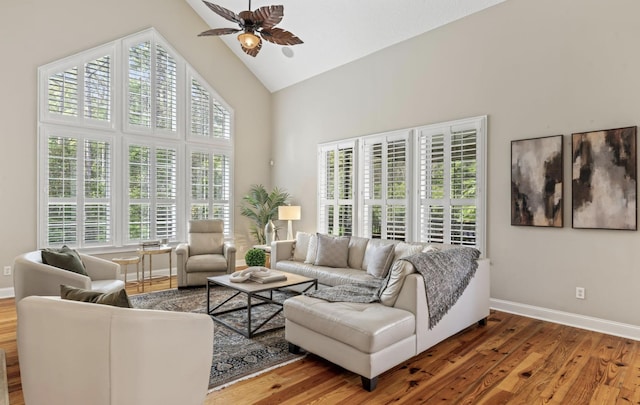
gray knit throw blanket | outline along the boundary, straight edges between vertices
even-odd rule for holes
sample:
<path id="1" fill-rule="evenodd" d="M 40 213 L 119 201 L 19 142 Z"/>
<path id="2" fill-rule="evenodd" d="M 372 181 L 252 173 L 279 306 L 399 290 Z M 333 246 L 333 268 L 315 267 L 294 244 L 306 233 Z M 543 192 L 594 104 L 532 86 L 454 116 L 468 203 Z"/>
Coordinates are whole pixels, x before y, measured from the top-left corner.
<path id="1" fill-rule="evenodd" d="M 448 249 L 418 254 L 401 259 L 409 261 L 422 276 L 424 281 L 429 315 L 429 329 L 432 329 L 458 300 L 474 276 L 478 266 L 477 260 L 480 253 L 476 248 L 460 246 Z"/>
<path id="2" fill-rule="evenodd" d="M 422 276 L 424 281 L 429 315 L 429 329 L 433 328 L 456 302 L 475 274 L 478 265 L 479 251 L 474 248 L 460 246 L 438 251 L 425 252 L 401 259 L 410 262 Z M 332 302 L 348 302 L 365 303 L 378 302 L 381 291 L 385 288 L 388 281 L 389 275 L 384 279 L 376 279 L 369 282 L 363 282 L 355 284 L 346 284 L 304 293 L 306 295 Z"/>

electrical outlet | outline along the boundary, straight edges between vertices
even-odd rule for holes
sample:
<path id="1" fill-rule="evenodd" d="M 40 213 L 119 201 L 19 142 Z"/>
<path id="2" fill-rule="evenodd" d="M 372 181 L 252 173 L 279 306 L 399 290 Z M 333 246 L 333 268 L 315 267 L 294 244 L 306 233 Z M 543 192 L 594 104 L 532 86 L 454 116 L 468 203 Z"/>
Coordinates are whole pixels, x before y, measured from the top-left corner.
<path id="1" fill-rule="evenodd" d="M 9 276 L 11 275 L 12 267 L 10 266 L 4 266 L 4 274 L 5 276 Z"/>
<path id="2" fill-rule="evenodd" d="M 579 299 L 585 299 L 585 288 L 581 287 L 576 287 L 576 298 Z"/>

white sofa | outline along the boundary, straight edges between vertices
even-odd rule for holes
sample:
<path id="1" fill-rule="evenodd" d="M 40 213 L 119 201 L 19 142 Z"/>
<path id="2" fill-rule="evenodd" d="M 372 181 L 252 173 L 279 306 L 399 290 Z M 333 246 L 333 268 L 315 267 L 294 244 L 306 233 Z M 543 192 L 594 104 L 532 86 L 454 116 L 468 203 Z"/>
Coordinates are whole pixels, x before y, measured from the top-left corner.
<path id="1" fill-rule="evenodd" d="M 60 296 L 60 284 L 106 293 L 117 291 L 125 287 L 124 282 L 119 279 L 120 273 L 120 266 L 110 261 L 92 256 L 83 254 L 79 255 L 84 265 L 88 276 L 76 273 L 49 265 L 43 263 L 40 250 L 23 254 L 15 258 L 13 267 L 14 275 L 14 284 L 15 302 L 19 301 L 25 297 L 33 295 L 46 296 Z"/>
<path id="2" fill-rule="evenodd" d="M 213 323 L 210 317 L 202 314 L 134 309 L 65 300 L 55 297 L 30 296 L 17 303 L 17 339 L 22 387 L 25 403 L 31 405 L 120 405 L 171 404 L 202 405 L 207 392 L 213 347 Z"/>
<path id="3" fill-rule="evenodd" d="M 408 274 L 400 285 L 394 304 L 372 303 L 331 302 L 307 296 L 299 296 L 286 300 L 284 305 L 285 325 L 285 338 L 290 344 L 290 350 L 297 351 L 300 347 L 362 376 L 363 387 L 370 391 L 376 388 L 377 378 L 380 374 L 424 351 L 443 340 L 476 323 L 484 325 L 489 314 L 490 282 L 490 268 L 488 259 L 479 259 L 476 273 L 458 300 L 433 328 L 429 328 L 429 310 L 426 299 L 424 281 L 419 273 Z M 354 280 L 365 280 L 369 278 L 362 269 L 346 268 L 328 268 L 291 259 L 296 246 L 292 240 L 272 243 L 271 268 L 319 278 L 323 284 L 336 285 Z"/>

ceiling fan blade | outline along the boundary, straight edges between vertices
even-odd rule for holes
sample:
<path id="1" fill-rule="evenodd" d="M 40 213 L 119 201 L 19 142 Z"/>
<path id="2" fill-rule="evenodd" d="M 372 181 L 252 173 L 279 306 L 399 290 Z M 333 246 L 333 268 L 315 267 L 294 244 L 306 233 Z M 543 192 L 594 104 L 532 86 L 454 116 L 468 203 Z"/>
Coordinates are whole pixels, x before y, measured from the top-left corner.
<path id="1" fill-rule="evenodd" d="M 253 11 L 253 21 L 264 28 L 268 29 L 272 28 L 279 23 L 282 19 L 284 15 L 284 9 L 282 5 L 273 5 L 271 6 L 267 6 L 261 7 Z"/>
<path id="2" fill-rule="evenodd" d="M 210 9 L 220 16 L 230 21 L 243 25 L 244 23 L 242 19 L 234 12 L 218 5 L 210 3 L 205 0 L 203 0 L 204 4 Z"/>
<path id="3" fill-rule="evenodd" d="M 262 45 L 262 41 L 260 39 L 257 46 L 251 49 L 245 47 L 241 45 L 242 50 L 247 54 L 253 57 L 257 56 L 257 55 L 261 49 Z"/>
<path id="4" fill-rule="evenodd" d="M 304 42 L 294 34 L 285 30 L 278 28 L 273 28 L 269 29 L 264 29 L 259 32 L 264 40 L 280 45 L 292 45 L 301 44 Z"/>
<path id="5" fill-rule="evenodd" d="M 216 29 L 211 29 L 198 34 L 198 36 L 214 36 L 231 34 L 242 31 L 240 29 L 232 28 L 218 28 Z"/>

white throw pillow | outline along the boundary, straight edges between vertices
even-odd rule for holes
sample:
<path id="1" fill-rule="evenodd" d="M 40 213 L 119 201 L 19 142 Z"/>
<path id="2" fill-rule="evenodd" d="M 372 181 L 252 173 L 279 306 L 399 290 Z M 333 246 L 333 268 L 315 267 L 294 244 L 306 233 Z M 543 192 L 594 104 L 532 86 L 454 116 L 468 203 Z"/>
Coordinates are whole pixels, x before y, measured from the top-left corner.
<path id="1" fill-rule="evenodd" d="M 382 304 L 389 306 L 395 305 L 395 303 L 402 287 L 406 276 L 415 272 L 415 268 L 410 262 L 403 260 L 397 261 L 391 266 L 390 273 L 386 286 L 382 290 L 380 294 L 380 300 Z"/>
<path id="2" fill-rule="evenodd" d="M 308 246 L 306 258 L 305 257 L 304 263 L 310 264 L 314 264 L 315 262 L 317 251 L 317 234 L 316 236 L 315 234 L 310 236 Z"/>
<path id="3" fill-rule="evenodd" d="M 363 269 L 363 262 L 365 253 L 369 238 L 351 236 L 349 243 L 348 264 L 349 268 L 359 269 Z"/>
<path id="4" fill-rule="evenodd" d="M 394 262 L 401 258 L 411 256 L 420 253 L 423 249 L 423 245 L 413 244 L 409 244 L 404 242 L 400 242 L 395 246 L 394 255 Z"/>
<path id="5" fill-rule="evenodd" d="M 293 260 L 296 261 L 303 262 L 306 260 L 309 244 L 309 239 L 313 236 L 309 233 L 297 231 L 296 235 L 296 239 L 295 246 L 293 254 Z"/>
<path id="6" fill-rule="evenodd" d="M 338 268 L 344 268 L 348 267 L 348 258 L 349 236 L 334 237 L 334 236 L 319 234 L 318 232 L 317 237 L 317 253 L 314 265 Z"/>
<path id="7" fill-rule="evenodd" d="M 381 244 L 373 244 L 371 241 L 367 246 L 364 259 L 364 265 L 368 274 L 378 278 L 383 278 L 387 275 L 393 259 L 394 245 L 390 244 L 383 245 Z"/>

